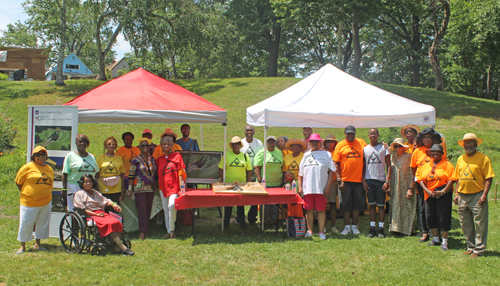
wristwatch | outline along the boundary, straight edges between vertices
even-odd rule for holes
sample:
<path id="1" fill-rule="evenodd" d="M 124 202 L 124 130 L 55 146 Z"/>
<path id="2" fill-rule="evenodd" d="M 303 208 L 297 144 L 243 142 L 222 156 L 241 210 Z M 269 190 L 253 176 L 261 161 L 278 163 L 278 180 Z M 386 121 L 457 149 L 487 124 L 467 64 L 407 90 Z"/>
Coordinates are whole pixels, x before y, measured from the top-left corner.
<path id="1" fill-rule="evenodd" d="M 339 178 L 337 178 L 337 182 L 341 182 L 341 179 Z"/>

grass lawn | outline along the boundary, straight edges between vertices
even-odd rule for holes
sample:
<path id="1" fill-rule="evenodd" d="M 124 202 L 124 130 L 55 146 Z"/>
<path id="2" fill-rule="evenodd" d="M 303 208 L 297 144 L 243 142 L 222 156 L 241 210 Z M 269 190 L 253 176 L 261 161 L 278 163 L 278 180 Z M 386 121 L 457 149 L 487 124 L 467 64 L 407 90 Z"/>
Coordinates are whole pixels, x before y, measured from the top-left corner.
<path id="1" fill-rule="evenodd" d="M 197 224 L 197 238 L 193 240 L 189 226 L 180 227 L 176 240 L 162 240 L 165 229 L 151 223 L 149 237 L 144 241 L 139 240 L 137 234 L 129 234 L 136 255 L 132 257 L 115 256 L 95 257 L 89 254 L 75 255 L 65 254 L 57 238 L 41 242 L 50 250 L 44 253 L 31 250 L 32 243 L 27 243 L 28 252 L 18 257 L 14 252 L 20 247 L 17 240 L 19 201 L 19 193 L 13 181 L 17 171 L 26 159 L 27 105 L 61 104 L 98 85 L 98 81 L 67 81 L 67 87 L 58 88 L 51 82 L 0 82 L 0 113 L 12 118 L 14 127 L 19 131 L 14 143 L 18 148 L 0 158 L 0 185 L 3 191 L 0 197 L 0 284 L 156 284 L 320 284 L 324 285 L 423 284 L 435 283 L 468 285 L 472 284 L 497 285 L 500 277 L 500 207 L 494 200 L 496 179 L 490 194 L 490 216 L 487 255 L 479 259 L 470 259 L 461 253 L 466 249 L 455 206 L 453 211 L 452 228 L 450 232 L 450 251 L 444 252 L 437 247 L 430 247 L 418 242 L 416 237 L 401 238 L 390 235 L 385 239 L 366 238 L 369 226 L 367 216 L 361 217 L 359 225 L 363 235 L 343 237 L 328 232 L 326 242 L 315 236 L 311 239 L 288 239 L 272 231 L 261 232 L 256 226 L 243 230 L 234 224 L 222 234 L 220 230 L 220 220 L 216 209 L 202 209 Z M 381 84 L 376 84 L 381 88 L 420 102 L 433 105 L 437 112 L 436 129 L 446 136 L 449 158 L 454 164 L 462 151 L 456 143 L 466 132 L 473 132 L 485 140 L 480 150 L 491 158 L 495 173 L 500 176 L 500 103 L 427 89 Z M 180 80 L 174 82 L 228 110 L 228 139 L 236 135 L 243 136 L 246 108 L 296 83 L 300 79 L 286 78 L 240 78 L 238 79 Z M 131 131 L 138 136 L 145 127 L 153 130 L 155 143 L 166 127 L 172 127 L 178 135 L 180 124 L 167 125 L 159 124 L 80 124 L 79 131 L 88 135 L 91 142 L 89 151 L 97 155 L 102 152 L 102 141 L 109 136 L 114 136 L 121 142 L 121 133 Z M 204 150 L 223 150 L 223 128 L 217 124 L 204 124 Z M 302 138 L 301 128 L 271 128 L 267 134 Z M 381 136 L 385 141 L 392 140 L 399 132 L 399 128 L 381 128 Z M 343 129 L 314 129 L 323 136 L 330 132 L 343 139 Z M 192 124 L 192 137 L 200 138 L 200 124 Z M 360 129 L 357 136 L 368 141 L 368 129 Z M 256 137 L 263 140 L 263 128 L 256 128 Z M 337 228 L 343 228 L 343 219 L 337 219 Z"/>

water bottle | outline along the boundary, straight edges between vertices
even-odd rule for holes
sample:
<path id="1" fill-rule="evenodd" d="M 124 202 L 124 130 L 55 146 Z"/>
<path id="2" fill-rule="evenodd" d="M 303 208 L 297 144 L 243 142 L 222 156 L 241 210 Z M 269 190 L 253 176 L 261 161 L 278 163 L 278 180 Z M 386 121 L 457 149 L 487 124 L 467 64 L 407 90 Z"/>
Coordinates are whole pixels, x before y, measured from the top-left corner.
<path id="1" fill-rule="evenodd" d="M 263 178 L 261 184 L 264 189 L 266 189 L 266 180 L 267 179 Z"/>
<path id="2" fill-rule="evenodd" d="M 182 179 L 180 187 L 180 192 L 182 196 L 183 194 L 184 196 L 185 192 L 186 187 L 184 182 Z"/>
<path id="3" fill-rule="evenodd" d="M 290 191 L 290 184 L 288 183 L 286 183 L 285 186 L 286 191 Z"/>
<path id="4" fill-rule="evenodd" d="M 297 188 L 296 182 L 297 181 L 293 180 L 292 185 L 292 190 L 294 193 L 298 193 L 297 192 L 296 186 Z"/>

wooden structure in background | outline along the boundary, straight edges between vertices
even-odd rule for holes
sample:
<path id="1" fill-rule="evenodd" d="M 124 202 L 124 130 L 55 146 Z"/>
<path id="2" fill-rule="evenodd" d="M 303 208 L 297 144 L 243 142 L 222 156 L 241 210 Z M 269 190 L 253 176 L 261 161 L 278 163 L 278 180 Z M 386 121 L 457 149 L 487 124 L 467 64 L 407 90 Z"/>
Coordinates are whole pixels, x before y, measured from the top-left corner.
<path id="1" fill-rule="evenodd" d="M 45 80 L 45 65 L 47 58 L 46 54 L 44 49 L 20 48 L 14 48 L 0 47 L 0 51 L 7 51 L 7 57 L 6 62 L 0 62 L 0 71 L 6 74 L 20 70 L 24 70 L 24 73 L 28 78 L 36 80 Z"/>

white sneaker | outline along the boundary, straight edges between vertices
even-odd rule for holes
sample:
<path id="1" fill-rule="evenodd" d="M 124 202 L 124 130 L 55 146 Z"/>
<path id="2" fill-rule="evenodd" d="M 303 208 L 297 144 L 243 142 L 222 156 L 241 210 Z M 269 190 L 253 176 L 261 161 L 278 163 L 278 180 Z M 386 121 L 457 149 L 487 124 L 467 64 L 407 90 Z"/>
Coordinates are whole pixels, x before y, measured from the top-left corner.
<path id="1" fill-rule="evenodd" d="M 341 232 L 334 226 L 331 228 L 332 232 L 337 233 L 337 234 Z"/>
<path id="2" fill-rule="evenodd" d="M 358 231 L 357 227 L 353 227 L 352 230 L 353 235 L 360 235 L 361 234 L 359 230 Z"/>
<path id="3" fill-rule="evenodd" d="M 312 232 L 309 231 L 308 230 L 304 236 L 306 238 L 308 238 L 312 237 Z"/>
<path id="4" fill-rule="evenodd" d="M 326 240 L 326 238 L 325 233 L 319 233 L 319 235 L 320 239 L 325 240 Z"/>
<path id="5" fill-rule="evenodd" d="M 347 235 L 351 234 L 351 229 L 346 227 L 345 227 L 343 231 L 342 230 L 341 235 L 347 236 Z"/>

